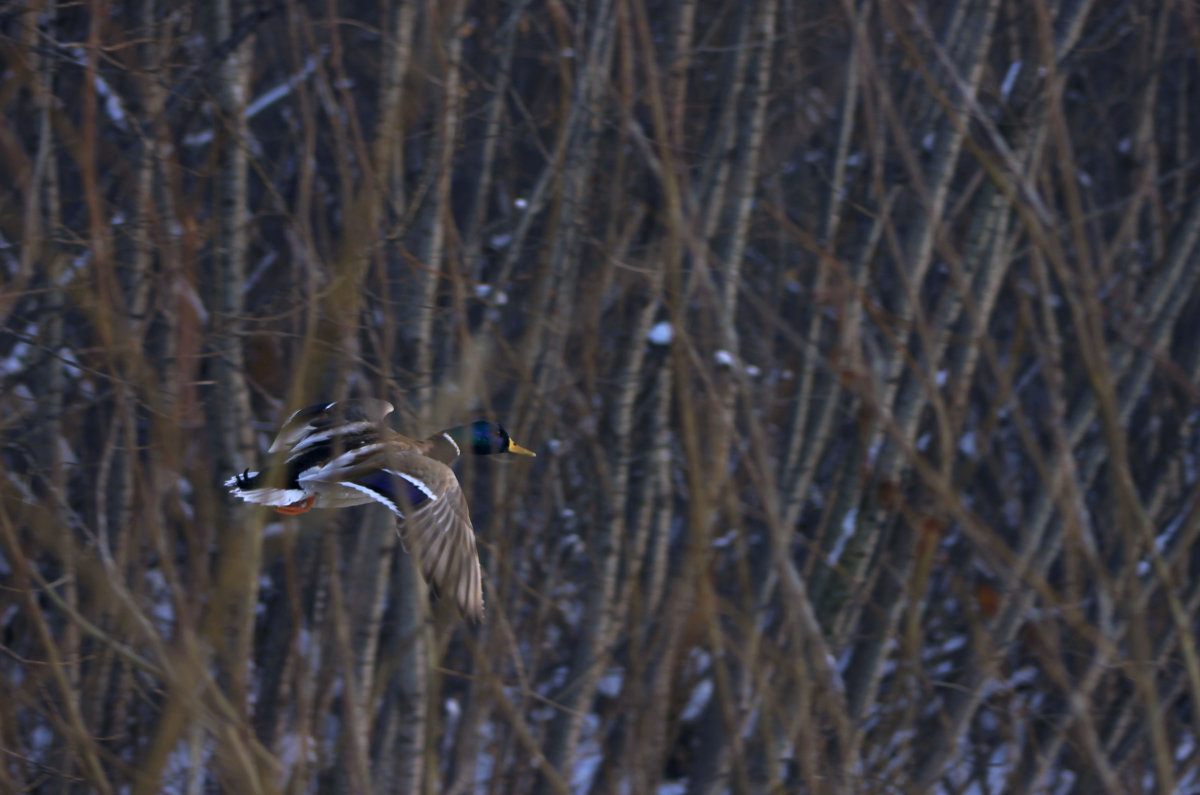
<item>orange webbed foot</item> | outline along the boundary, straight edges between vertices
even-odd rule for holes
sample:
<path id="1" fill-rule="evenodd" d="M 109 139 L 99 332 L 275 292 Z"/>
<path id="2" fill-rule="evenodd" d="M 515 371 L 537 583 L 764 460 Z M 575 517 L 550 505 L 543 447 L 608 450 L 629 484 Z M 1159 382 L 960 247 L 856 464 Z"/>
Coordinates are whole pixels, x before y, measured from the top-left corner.
<path id="1" fill-rule="evenodd" d="M 304 513 L 311 509 L 315 500 L 315 495 L 310 496 L 290 505 L 274 507 L 275 511 L 281 514 L 290 515 L 296 515 Z"/>

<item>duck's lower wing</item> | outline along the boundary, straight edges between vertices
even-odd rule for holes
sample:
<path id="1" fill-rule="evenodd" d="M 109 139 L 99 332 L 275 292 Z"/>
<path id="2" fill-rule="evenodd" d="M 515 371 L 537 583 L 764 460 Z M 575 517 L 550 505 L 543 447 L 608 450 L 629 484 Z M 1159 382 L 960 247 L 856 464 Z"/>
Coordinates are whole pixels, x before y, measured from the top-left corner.
<path id="1" fill-rule="evenodd" d="M 385 505 L 402 520 L 399 529 L 408 551 L 417 558 L 426 579 L 442 594 L 452 597 L 467 618 L 478 622 L 483 613 L 481 574 L 475 537 L 466 501 L 456 476 L 448 466 L 413 450 L 388 454 L 385 468 L 341 472 L 337 478 L 317 484 L 312 477 L 304 480 L 323 493 L 333 488 L 352 491 Z"/>
<path id="2" fill-rule="evenodd" d="M 401 534 L 411 552 L 417 556 L 426 579 L 434 584 L 441 593 L 452 597 L 466 617 L 473 621 L 479 621 L 483 614 L 481 574 L 475 537 L 463 491 L 455 478 L 453 487 L 435 501 L 428 501 L 412 514 L 400 527 Z"/>

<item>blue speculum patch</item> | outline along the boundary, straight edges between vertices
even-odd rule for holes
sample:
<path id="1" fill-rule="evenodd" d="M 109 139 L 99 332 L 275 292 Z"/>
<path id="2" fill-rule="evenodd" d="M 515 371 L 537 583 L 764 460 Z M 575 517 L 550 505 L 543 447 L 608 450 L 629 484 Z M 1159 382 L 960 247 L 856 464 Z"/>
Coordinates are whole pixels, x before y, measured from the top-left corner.
<path id="1" fill-rule="evenodd" d="M 386 497 L 402 510 L 406 507 L 415 507 L 430 499 L 423 491 L 403 478 L 385 470 L 368 473 L 356 481 Z"/>

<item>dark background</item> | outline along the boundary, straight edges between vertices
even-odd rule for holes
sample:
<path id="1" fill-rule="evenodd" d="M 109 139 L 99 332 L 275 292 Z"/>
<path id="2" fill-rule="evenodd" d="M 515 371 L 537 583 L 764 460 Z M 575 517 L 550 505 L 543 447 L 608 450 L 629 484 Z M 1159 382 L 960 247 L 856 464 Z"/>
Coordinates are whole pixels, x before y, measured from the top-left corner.
<path id="1" fill-rule="evenodd" d="M 0 792 L 991 793 L 1189 792 L 1199 786 L 1195 710 L 1200 701 L 1197 450 L 1200 19 L 1192 2 L 654 0 L 210 3 L 97 1 L 0 4 Z M 394 401 L 396 428 L 417 437 L 480 415 L 500 420 L 538 459 L 461 464 L 485 566 L 486 620 L 472 627 L 427 593 L 378 506 L 286 518 L 230 500 L 220 482 L 257 464 L 289 411 L 317 400 L 365 396 Z"/>

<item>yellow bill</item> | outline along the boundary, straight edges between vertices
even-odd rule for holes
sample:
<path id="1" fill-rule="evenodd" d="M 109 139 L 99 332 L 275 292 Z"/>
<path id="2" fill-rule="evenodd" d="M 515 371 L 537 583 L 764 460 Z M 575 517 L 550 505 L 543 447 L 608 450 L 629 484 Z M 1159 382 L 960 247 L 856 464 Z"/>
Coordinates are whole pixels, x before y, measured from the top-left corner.
<path id="1" fill-rule="evenodd" d="M 532 457 L 536 457 L 536 453 L 526 448 L 525 448 L 510 440 L 510 443 L 507 452 L 514 454 Z"/>

